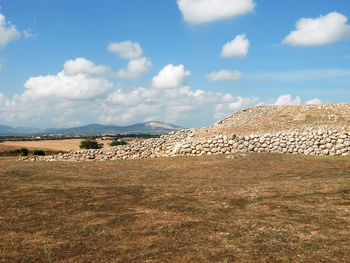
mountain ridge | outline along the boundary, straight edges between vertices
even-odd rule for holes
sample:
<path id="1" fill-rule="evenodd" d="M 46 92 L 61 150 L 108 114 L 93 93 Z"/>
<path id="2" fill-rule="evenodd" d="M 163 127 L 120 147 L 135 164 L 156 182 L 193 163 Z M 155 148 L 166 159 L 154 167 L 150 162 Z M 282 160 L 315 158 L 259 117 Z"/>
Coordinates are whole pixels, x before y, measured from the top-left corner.
<path id="1" fill-rule="evenodd" d="M 7 125 L 0 125 L 0 135 L 21 135 L 38 134 L 53 134 L 76 135 L 86 135 L 119 134 L 123 134 L 128 133 L 133 134 L 140 133 L 159 134 L 163 134 L 168 133 L 172 131 L 178 131 L 184 128 L 177 125 L 156 121 L 148 121 L 150 122 L 137 123 L 125 126 L 121 126 L 110 124 L 106 125 L 94 123 L 81 126 L 74 127 L 68 128 L 51 128 L 43 129 L 23 127 L 19 127 L 15 128 Z"/>

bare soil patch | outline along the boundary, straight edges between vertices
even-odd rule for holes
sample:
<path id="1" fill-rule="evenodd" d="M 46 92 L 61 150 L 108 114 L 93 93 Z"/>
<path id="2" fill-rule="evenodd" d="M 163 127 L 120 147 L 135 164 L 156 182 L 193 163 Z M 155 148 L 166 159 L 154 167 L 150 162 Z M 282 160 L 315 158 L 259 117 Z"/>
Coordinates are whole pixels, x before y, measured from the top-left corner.
<path id="1" fill-rule="evenodd" d="M 296 155 L 266 154 L 250 154 L 246 157 L 239 155 L 229 160 L 225 155 L 198 157 L 182 157 L 123 161 L 74 163 L 68 162 L 16 162 L 14 158 L 0 158 L 0 262 L 350 262 L 350 157 L 315 157 Z"/>

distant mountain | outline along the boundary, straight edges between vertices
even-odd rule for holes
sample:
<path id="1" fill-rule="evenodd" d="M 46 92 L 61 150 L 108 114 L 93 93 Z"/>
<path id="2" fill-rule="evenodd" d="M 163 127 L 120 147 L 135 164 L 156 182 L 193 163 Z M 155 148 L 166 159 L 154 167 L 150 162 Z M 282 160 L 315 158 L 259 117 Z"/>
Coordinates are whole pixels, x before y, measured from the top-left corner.
<path id="1" fill-rule="evenodd" d="M 106 125 L 96 124 L 91 124 L 79 127 L 67 128 L 62 128 L 58 129 L 54 128 L 44 129 L 30 128 L 24 127 L 14 128 L 10 126 L 6 126 L 0 125 L 0 134 L 4 135 L 21 134 L 54 134 L 77 135 L 89 135 L 112 134 L 127 134 L 125 133 L 134 134 L 140 133 L 155 134 L 163 134 L 182 129 L 182 127 L 166 123 L 159 122 L 155 121 L 150 121 L 152 122 L 139 123 L 127 126 Z"/>
<path id="2" fill-rule="evenodd" d="M 42 133 L 45 131 L 42 129 L 27 127 L 18 127 L 14 128 L 10 126 L 2 125 L 0 125 L 0 134 L 3 135 L 21 134 L 31 134 Z"/>
<path id="3" fill-rule="evenodd" d="M 10 126 L 0 125 L 0 134 L 7 134 L 16 133 L 16 130 L 12 127 Z"/>

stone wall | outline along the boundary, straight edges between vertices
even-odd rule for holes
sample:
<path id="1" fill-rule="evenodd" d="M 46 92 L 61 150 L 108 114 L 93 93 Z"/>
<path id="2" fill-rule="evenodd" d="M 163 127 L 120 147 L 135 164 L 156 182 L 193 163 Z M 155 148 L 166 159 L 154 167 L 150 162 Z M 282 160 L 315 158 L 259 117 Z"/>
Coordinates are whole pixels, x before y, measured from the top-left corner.
<path id="1" fill-rule="evenodd" d="M 196 138 L 194 129 L 183 130 L 156 138 L 140 141 L 129 145 L 112 147 L 108 149 L 72 151 L 68 153 L 51 156 L 23 157 L 22 160 L 41 161 L 98 161 L 125 159 L 153 158 L 177 156 L 196 156 L 242 152 L 267 152 L 293 154 L 346 156 L 350 154 L 350 131 L 343 127 L 340 131 L 336 130 L 314 130 L 310 129 L 301 131 L 297 130 L 262 134 L 253 134 L 244 136 L 228 135 L 219 134 L 210 138 Z"/>

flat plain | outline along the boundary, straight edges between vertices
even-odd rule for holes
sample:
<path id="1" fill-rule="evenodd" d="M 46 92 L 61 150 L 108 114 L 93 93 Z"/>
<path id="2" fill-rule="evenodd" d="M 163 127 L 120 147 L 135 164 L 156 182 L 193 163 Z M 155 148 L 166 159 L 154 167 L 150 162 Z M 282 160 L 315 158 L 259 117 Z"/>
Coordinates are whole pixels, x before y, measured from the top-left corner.
<path id="1" fill-rule="evenodd" d="M 350 157 L 318 157 L 298 155 L 266 154 L 250 154 L 246 156 L 237 154 L 229 157 L 223 155 L 196 157 L 182 157 L 100 162 L 19 162 L 13 157 L 0 157 L 0 262 L 350 262 Z"/>
<path id="2" fill-rule="evenodd" d="M 30 150 L 40 149 L 42 150 L 57 151 L 61 151 L 80 150 L 79 146 L 82 139 L 67 139 L 63 140 L 50 140 L 28 141 L 6 141 L 2 143 L 0 143 L 0 152 L 17 149 L 22 147 L 27 148 Z M 99 141 L 99 142 L 104 144 L 104 148 L 108 148 L 111 141 L 109 140 L 105 140 L 103 141 Z"/>

